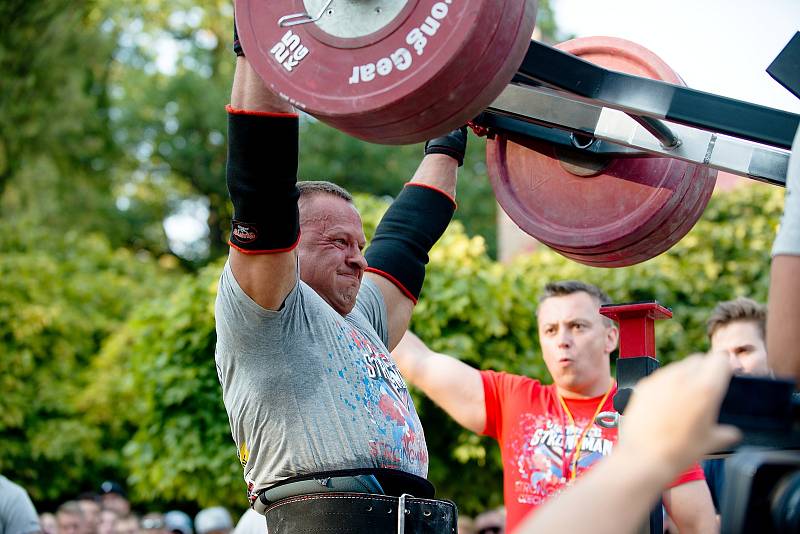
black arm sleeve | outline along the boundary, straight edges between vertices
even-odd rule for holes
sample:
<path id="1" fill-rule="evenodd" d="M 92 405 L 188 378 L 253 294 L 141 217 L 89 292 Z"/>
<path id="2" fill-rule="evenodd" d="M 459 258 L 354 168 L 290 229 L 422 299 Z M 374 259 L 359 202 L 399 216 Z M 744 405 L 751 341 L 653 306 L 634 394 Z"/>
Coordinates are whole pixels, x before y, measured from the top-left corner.
<path id="1" fill-rule="evenodd" d="M 296 185 L 298 161 L 298 118 L 296 114 L 249 112 L 235 110 L 228 106 L 228 156 L 226 173 L 228 189 L 234 209 L 234 215 L 229 245 L 247 254 L 262 254 L 288 251 L 295 247 L 299 239 L 298 189 Z"/>
<path id="2" fill-rule="evenodd" d="M 378 226 L 371 243 L 365 254 L 369 266 L 367 270 L 385 277 L 391 281 L 407 296 L 416 303 L 422 288 L 429 251 L 447 227 L 455 210 L 456 205 L 452 198 L 437 189 L 412 183 L 406 186 L 387 211 Z"/>

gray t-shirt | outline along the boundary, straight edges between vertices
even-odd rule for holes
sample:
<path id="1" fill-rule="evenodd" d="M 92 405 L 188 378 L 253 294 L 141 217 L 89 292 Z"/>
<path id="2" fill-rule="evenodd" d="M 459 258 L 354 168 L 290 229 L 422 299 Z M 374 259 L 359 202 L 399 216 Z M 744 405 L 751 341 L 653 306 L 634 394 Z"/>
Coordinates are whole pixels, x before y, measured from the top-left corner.
<path id="1" fill-rule="evenodd" d="M 217 336 L 216 363 L 233 437 L 252 499 L 258 491 L 290 477 L 345 469 L 366 468 L 393 468 L 422 477 L 427 477 L 428 455 L 424 434 L 409 392 L 386 347 L 388 337 L 386 304 L 378 287 L 367 279 L 363 281 L 354 310 L 343 318 L 303 281 L 298 281 L 279 311 L 270 311 L 257 304 L 243 292 L 227 262 L 220 279 L 215 311 Z"/>
<path id="2" fill-rule="evenodd" d="M 12 482 L 0 474 L 0 534 L 27 534 L 40 532 L 38 517 L 36 510 L 26 491 L 20 486 Z"/>

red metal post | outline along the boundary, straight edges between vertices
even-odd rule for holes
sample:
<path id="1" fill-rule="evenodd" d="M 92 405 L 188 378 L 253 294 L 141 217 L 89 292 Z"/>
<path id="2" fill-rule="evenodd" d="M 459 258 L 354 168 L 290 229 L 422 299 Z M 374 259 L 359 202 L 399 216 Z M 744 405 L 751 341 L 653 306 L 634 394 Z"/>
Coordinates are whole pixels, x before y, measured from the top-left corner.
<path id="1" fill-rule="evenodd" d="M 672 317 L 672 311 L 654 301 L 640 303 L 613 305 L 605 305 L 600 308 L 601 314 L 614 320 L 619 324 L 620 335 L 619 358 L 644 357 L 656 358 L 655 341 L 655 331 L 654 324 L 656 319 L 667 319 Z"/>

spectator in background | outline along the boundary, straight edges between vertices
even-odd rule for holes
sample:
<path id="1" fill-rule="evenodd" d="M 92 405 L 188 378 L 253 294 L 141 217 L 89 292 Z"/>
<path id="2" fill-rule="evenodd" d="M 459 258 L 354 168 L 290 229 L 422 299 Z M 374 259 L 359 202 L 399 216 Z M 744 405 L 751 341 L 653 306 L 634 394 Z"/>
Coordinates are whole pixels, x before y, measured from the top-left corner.
<path id="1" fill-rule="evenodd" d="M 190 517 L 184 512 L 177 510 L 173 510 L 167 512 L 163 517 L 165 533 L 174 534 L 193 534 L 192 521 Z"/>
<path id="2" fill-rule="evenodd" d="M 119 517 L 116 511 L 109 509 L 102 509 L 99 516 L 99 521 L 97 529 L 97 534 L 116 534 L 116 528 Z"/>
<path id="3" fill-rule="evenodd" d="M 230 514 L 224 507 L 217 506 L 201 510 L 195 517 L 194 524 L 197 534 L 229 534 L 233 528 L 233 523 Z"/>
<path id="4" fill-rule="evenodd" d="M 67 501 L 60 506 L 56 513 L 56 518 L 58 534 L 87 534 L 87 529 L 86 522 L 81 507 L 77 501 Z"/>
<path id="5" fill-rule="evenodd" d="M 409 331 L 393 351 L 394 360 L 406 381 L 416 386 L 466 429 L 495 438 L 500 444 L 504 468 L 504 495 L 507 528 L 513 532 L 526 515 L 592 469 L 593 465 L 610 454 L 617 441 L 617 428 L 603 428 L 596 423 L 596 416 L 603 411 L 614 411 L 613 399 L 617 386 L 611 375 L 610 355 L 617 347 L 619 331 L 613 322 L 599 313 L 600 306 L 612 301 L 599 287 L 579 281 L 562 281 L 547 284 L 539 301 L 537 319 L 542 357 L 553 380 L 552 386 L 525 376 L 476 369 L 453 357 L 432 351 Z M 713 504 L 700 465 L 693 465 L 664 491 L 664 504 L 682 534 L 707 533 L 716 525 Z"/>
<path id="6" fill-rule="evenodd" d="M 131 514 L 125 517 L 121 517 L 117 519 L 115 529 L 115 534 L 138 534 L 140 530 L 139 519 L 135 514 Z"/>
<path id="7" fill-rule="evenodd" d="M 98 495 L 90 492 L 80 494 L 76 500 L 82 511 L 86 525 L 86 532 L 90 534 L 95 534 L 99 525 L 101 508 Z"/>
<path id="8" fill-rule="evenodd" d="M 473 528 L 476 534 L 505 534 L 505 511 L 503 507 L 484 512 L 475 517 Z"/>
<path id="9" fill-rule="evenodd" d="M 33 504 L 25 489 L 0 474 L 0 534 L 24 534 L 41 532 L 37 513 Z"/>
<path id="10" fill-rule="evenodd" d="M 120 518 L 127 517 L 130 513 L 130 505 L 126 493 L 120 484 L 114 481 L 105 481 L 100 485 L 101 508 L 115 510 Z"/>
<path id="11" fill-rule="evenodd" d="M 142 516 L 139 522 L 139 531 L 148 534 L 167 534 L 168 530 L 166 531 L 164 514 L 156 512 L 149 512 Z"/>
<path id="12" fill-rule="evenodd" d="M 637 532 L 659 494 L 675 475 L 706 453 L 725 448 L 740 439 L 741 434 L 735 427 L 718 424 L 719 410 L 730 380 L 731 372 L 727 359 L 719 353 L 711 353 L 708 357 L 694 356 L 666 366 L 640 381 L 625 411 L 625 437 L 609 457 L 599 462 L 597 467 L 527 518 L 517 534 L 559 533 L 582 534 L 624 534 Z"/>
<path id="13" fill-rule="evenodd" d="M 52 513 L 47 512 L 39 515 L 39 522 L 42 534 L 58 534 L 56 518 Z"/>
<path id="14" fill-rule="evenodd" d="M 766 341 L 767 308 L 752 299 L 741 297 L 732 300 L 721 302 L 713 310 L 707 322 L 707 333 L 711 346 L 711 352 L 719 352 L 727 357 L 733 373 L 740 375 L 763 376 L 770 374 L 767 362 Z M 702 466 L 717 514 L 720 510 L 720 501 L 724 486 L 725 459 L 703 460 Z"/>
<path id="15" fill-rule="evenodd" d="M 474 526 L 474 519 L 467 516 L 463 516 L 459 514 L 458 521 L 458 534 L 477 534 Z"/>
<path id="16" fill-rule="evenodd" d="M 715 307 L 707 323 L 707 332 L 711 345 L 711 352 L 721 351 L 728 356 L 734 374 L 761 376 L 768 375 L 770 371 L 767 363 L 766 340 L 766 331 L 767 311 L 766 307 L 749 298 L 740 297 L 733 300 L 722 302 Z"/>

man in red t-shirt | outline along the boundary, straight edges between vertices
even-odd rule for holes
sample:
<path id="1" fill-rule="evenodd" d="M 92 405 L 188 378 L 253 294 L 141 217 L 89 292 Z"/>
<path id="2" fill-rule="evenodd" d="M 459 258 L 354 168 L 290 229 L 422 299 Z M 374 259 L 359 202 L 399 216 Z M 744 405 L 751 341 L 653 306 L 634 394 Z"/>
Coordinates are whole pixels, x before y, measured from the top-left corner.
<path id="1" fill-rule="evenodd" d="M 618 330 L 613 322 L 599 314 L 599 307 L 612 301 L 596 286 L 575 281 L 548 284 L 540 300 L 537 316 L 540 342 L 544 361 L 553 379 L 552 386 L 527 377 L 491 371 L 479 371 L 453 357 L 433 352 L 412 334 L 407 334 L 392 354 L 405 379 L 419 388 L 466 429 L 496 438 L 501 446 L 504 474 L 504 497 L 507 514 L 507 528 L 511 533 L 529 512 L 561 490 L 611 451 L 617 439 L 617 429 L 605 429 L 594 424 L 595 415 L 603 411 L 613 411 L 612 400 L 617 387 L 610 373 L 610 354 L 617 346 Z M 717 532 L 713 505 L 699 465 L 695 465 L 671 485 L 663 496 L 669 513 L 682 534 Z"/>

